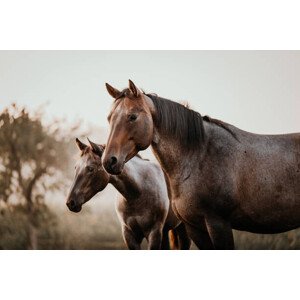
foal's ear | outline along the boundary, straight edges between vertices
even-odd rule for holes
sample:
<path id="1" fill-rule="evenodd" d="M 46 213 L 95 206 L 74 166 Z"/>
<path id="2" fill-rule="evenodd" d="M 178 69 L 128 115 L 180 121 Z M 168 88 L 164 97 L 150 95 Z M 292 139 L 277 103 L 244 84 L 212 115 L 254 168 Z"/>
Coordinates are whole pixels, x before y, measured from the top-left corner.
<path id="1" fill-rule="evenodd" d="M 89 139 L 88 137 L 88 141 L 90 145 L 91 146 L 94 153 L 100 156 L 102 156 L 104 150 L 104 146 L 103 145 L 99 145 L 89 140 Z"/>
<path id="2" fill-rule="evenodd" d="M 77 138 L 76 139 L 76 143 L 78 147 L 81 151 L 85 150 L 87 147 L 87 145 L 83 143 Z"/>
<path id="3" fill-rule="evenodd" d="M 132 92 L 135 97 L 139 97 L 140 93 L 139 89 L 137 88 L 133 82 L 129 79 L 129 88 L 131 92 Z"/>
<path id="4" fill-rule="evenodd" d="M 105 84 L 106 86 L 106 88 L 109 94 L 115 99 L 119 97 L 121 93 L 121 92 L 113 87 L 107 83 Z"/>

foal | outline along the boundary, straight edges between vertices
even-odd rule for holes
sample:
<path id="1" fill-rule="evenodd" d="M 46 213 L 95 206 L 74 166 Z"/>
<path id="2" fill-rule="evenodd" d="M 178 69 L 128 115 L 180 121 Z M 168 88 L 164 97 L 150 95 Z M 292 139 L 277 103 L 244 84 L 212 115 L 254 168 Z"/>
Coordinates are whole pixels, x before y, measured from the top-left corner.
<path id="1" fill-rule="evenodd" d="M 171 208 L 168 195 L 168 191 L 163 173 L 160 167 L 156 164 L 143 159 L 139 156 L 135 156 L 131 161 L 127 163 L 122 174 L 117 176 L 108 174 L 103 168 L 101 160 L 102 154 L 104 150 L 104 146 L 93 143 L 89 140 L 90 146 L 88 146 L 76 139 L 77 145 L 81 151 L 81 156 L 76 166 L 76 173 L 74 181 L 67 199 L 67 205 L 70 210 L 74 212 L 79 212 L 83 204 L 88 201 L 96 194 L 101 191 L 110 183 L 119 191 L 120 195 L 116 204 L 116 209 L 122 228 L 123 237 L 126 244 L 129 249 L 140 249 L 142 240 L 146 238 L 148 242 L 148 249 L 169 249 L 169 243 L 168 234 L 170 229 L 173 236 L 175 245 L 181 249 L 189 249 L 190 245 L 190 240 L 186 233 L 184 225 L 175 216 Z"/>

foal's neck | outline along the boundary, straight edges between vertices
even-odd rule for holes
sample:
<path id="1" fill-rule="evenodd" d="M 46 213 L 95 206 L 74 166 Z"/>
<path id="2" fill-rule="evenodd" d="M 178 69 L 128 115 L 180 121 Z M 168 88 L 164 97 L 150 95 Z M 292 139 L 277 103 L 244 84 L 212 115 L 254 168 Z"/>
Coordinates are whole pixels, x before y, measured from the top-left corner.
<path id="1" fill-rule="evenodd" d="M 140 194 L 141 192 L 136 176 L 137 172 L 133 166 L 134 162 L 130 161 L 128 161 L 125 165 L 123 171 L 120 175 L 110 175 L 110 182 L 119 192 L 128 201 L 136 199 Z"/>

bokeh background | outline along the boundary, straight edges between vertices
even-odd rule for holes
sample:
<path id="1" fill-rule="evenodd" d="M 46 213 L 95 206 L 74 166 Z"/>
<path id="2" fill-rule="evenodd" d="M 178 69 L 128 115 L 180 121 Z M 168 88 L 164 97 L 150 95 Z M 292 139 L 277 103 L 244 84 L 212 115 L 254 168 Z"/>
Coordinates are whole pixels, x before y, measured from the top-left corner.
<path id="1" fill-rule="evenodd" d="M 94 142 L 105 143 L 108 130 L 106 118 L 112 101 L 103 84 L 107 82 L 120 89 L 126 87 L 129 78 L 146 91 L 177 101 L 188 101 L 191 107 L 202 114 L 223 120 L 247 131 L 272 134 L 300 131 L 300 51 L 0 51 L 0 249 L 125 249 L 118 220 L 114 208 L 117 193 L 111 185 L 87 203 L 79 214 L 71 213 L 65 205 L 65 199 L 74 174 L 74 166 L 78 155 L 74 137 L 85 139 L 88 135 Z M 300 249 L 300 229 L 277 235 L 261 235 L 235 231 L 236 249 Z M 146 158 L 154 159 L 149 150 L 141 154 Z"/>

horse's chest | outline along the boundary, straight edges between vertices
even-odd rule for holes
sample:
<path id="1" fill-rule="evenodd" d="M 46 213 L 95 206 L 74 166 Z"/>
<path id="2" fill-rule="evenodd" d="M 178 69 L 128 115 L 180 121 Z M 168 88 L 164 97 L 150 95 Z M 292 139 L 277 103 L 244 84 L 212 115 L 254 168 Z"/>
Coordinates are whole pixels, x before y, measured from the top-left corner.
<path id="1" fill-rule="evenodd" d="M 172 193 L 172 207 L 175 213 L 179 219 L 189 222 L 202 216 L 203 215 L 203 211 L 201 207 L 201 203 L 200 199 L 197 198 L 196 195 L 189 190 L 190 191 L 183 189 L 179 193 L 178 191 L 176 195 Z"/>
<path id="2" fill-rule="evenodd" d="M 192 224 L 199 222 L 199 218 L 202 218 L 210 214 L 215 214 L 224 216 L 228 216 L 234 207 L 234 201 L 229 194 L 223 193 L 221 189 L 214 189 L 208 190 L 204 188 L 199 187 L 199 185 L 189 184 L 187 185 L 183 185 L 178 188 L 176 186 L 176 190 L 172 190 L 172 203 L 174 211 L 178 214 L 178 217 L 182 220 Z"/>

